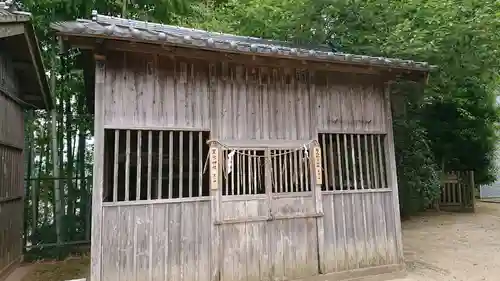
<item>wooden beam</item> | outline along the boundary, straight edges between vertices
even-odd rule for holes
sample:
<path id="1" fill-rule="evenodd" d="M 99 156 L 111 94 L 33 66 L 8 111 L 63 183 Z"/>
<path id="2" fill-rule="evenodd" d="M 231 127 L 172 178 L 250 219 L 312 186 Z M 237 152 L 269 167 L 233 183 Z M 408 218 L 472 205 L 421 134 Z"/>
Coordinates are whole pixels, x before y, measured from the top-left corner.
<path id="1" fill-rule="evenodd" d="M 23 34 L 25 31 L 24 24 L 20 23 L 9 23 L 7 24 L 1 24 L 0 27 L 0 38 L 4 38 Z"/>
<path id="2" fill-rule="evenodd" d="M 51 97 L 51 93 L 49 88 L 45 86 L 44 81 L 46 81 L 46 77 L 41 75 L 42 70 L 43 72 L 43 62 L 41 62 L 42 65 L 38 65 L 37 60 L 37 56 L 40 51 L 38 46 L 34 45 L 33 44 L 31 39 L 27 32 L 24 32 L 24 36 L 31 56 L 32 61 L 34 62 L 33 65 L 35 69 L 37 79 L 44 101 L 45 105 L 50 109 L 55 104 L 50 104 L 49 101 L 49 97 Z"/>
<path id="3" fill-rule="evenodd" d="M 230 50 L 224 51 L 215 51 L 199 49 L 194 46 L 191 48 L 168 45 L 163 45 L 140 42 L 131 42 L 123 40 L 105 40 L 101 42 L 97 42 L 97 38 L 93 37 L 75 36 L 67 36 L 62 35 L 62 38 L 67 41 L 74 47 L 89 50 L 94 50 L 100 45 L 108 50 L 164 55 L 198 59 L 216 62 L 222 61 L 229 62 L 236 62 L 249 65 L 308 69 L 352 73 L 358 73 L 380 75 L 384 71 L 383 67 L 360 65 L 356 65 L 349 62 L 326 62 L 319 59 L 315 60 L 306 60 L 300 57 L 292 58 L 279 58 L 274 56 L 263 54 L 250 55 L 237 53 Z"/>
<path id="4" fill-rule="evenodd" d="M 384 106 L 387 130 L 387 134 L 384 140 L 385 152 L 385 160 L 387 172 L 387 183 L 392 192 L 393 213 L 395 224 L 396 247 L 397 259 L 397 264 L 405 265 L 404 264 L 402 234 L 399 203 L 399 197 L 397 175 L 397 170 L 395 157 L 395 153 L 393 131 L 393 122 L 391 106 L 391 100 L 390 91 L 391 83 L 386 83 L 386 88 L 384 94 L 384 99 L 385 103 Z"/>

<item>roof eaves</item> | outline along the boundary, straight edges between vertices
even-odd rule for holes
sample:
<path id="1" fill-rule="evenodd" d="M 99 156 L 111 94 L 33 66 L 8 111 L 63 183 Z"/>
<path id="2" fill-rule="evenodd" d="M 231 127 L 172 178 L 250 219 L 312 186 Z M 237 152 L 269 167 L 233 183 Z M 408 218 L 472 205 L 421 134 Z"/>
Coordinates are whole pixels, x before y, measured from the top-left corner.
<path id="1" fill-rule="evenodd" d="M 248 54 L 264 54 L 292 58 L 301 58 L 307 60 L 319 60 L 329 62 L 345 63 L 392 68 L 398 68 L 407 70 L 428 72 L 436 67 L 424 62 L 418 62 L 393 58 L 367 56 L 328 51 L 324 49 L 311 49 L 296 47 L 289 43 L 252 37 L 238 36 L 195 29 L 167 25 L 100 15 L 93 11 L 92 20 L 79 19 L 75 21 L 54 23 L 50 27 L 64 34 L 107 37 L 113 39 L 146 41 L 157 44 L 169 43 L 180 46 L 195 47 L 211 50 L 230 51 Z"/>
<path id="2" fill-rule="evenodd" d="M 53 101 L 46 77 L 41 53 L 32 22 L 32 17 L 31 13 L 15 10 L 16 6 L 12 2 L 14 1 L 0 1 L 0 23 L 16 23 L 23 24 L 25 28 L 25 33 L 24 33 L 32 61 L 36 72 L 41 94 L 47 109 L 51 109 L 53 106 Z"/>

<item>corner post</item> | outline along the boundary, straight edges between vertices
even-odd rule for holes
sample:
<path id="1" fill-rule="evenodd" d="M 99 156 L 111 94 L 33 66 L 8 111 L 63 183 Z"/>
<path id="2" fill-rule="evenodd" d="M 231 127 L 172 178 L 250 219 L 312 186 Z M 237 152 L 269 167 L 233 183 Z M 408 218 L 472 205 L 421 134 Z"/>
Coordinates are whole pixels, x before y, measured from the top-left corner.
<path id="1" fill-rule="evenodd" d="M 395 158 L 395 152 L 393 130 L 393 120 L 392 115 L 390 89 L 391 91 L 391 81 L 385 83 L 384 92 L 384 105 L 386 121 L 386 129 L 387 135 L 384 142 L 386 150 L 385 155 L 387 165 L 387 176 L 388 186 L 392 191 L 392 199 L 394 214 L 395 229 L 394 230 L 396 234 L 396 262 L 401 265 L 404 265 L 404 254 L 402 238 L 401 220 L 400 216 L 398 183 L 397 178 L 397 170 Z"/>
<path id="2" fill-rule="evenodd" d="M 95 54 L 96 65 L 95 74 L 95 107 L 94 122 L 94 136 L 95 140 L 94 153 L 93 180 L 92 205 L 92 217 L 91 256 L 90 281 L 100 281 L 102 269 L 102 245 L 101 241 L 102 219 L 102 202 L 104 169 L 103 165 L 104 161 L 104 112 L 103 97 L 105 94 L 105 78 L 106 74 L 105 61 L 105 56 Z"/>

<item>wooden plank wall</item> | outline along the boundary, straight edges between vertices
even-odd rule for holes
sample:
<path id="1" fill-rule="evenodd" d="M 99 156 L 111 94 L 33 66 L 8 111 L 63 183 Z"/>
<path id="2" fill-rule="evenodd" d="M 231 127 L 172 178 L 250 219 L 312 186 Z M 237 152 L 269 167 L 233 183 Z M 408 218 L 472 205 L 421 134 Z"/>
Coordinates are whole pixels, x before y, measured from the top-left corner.
<path id="1" fill-rule="evenodd" d="M 355 193 L 337 193 L 323 194 L 324 220 L 324 252 L 326 272 L 338 272 L 386 265 L 399 264 L 398 253 L 395 230 L 395 221 L 391 190 L 373 192 Z"/>
<path id="2" fill-rule="evenodd" d="M 12 99 L 7 96 L 17 97 L 15 78 L 11 68 L 6 63 L 7 59 L 0 55 L 0 278 L 7 268 L 20 259 L 22 252 L 23 218 L 23 213 L 24 207 L 23 202 L 24 184 L 23 180 L 24 172 L 24 160 L 23 156 L 24 138 L 24 118 L 22 108 Z"/>
<path id="3" fill-rule="evenodd" d="M 214 225 L 211 217 L 209 199 L 197 200 L 199 201 L 155 204 L 103 206 L 103 215 L 102 242 L 107 247 L 102 253 L 102 273 L 101 280 L 139 281 L 146 280 L 210 281 L 211 275 L 211 249 L 211 229 Z"/>
<path id="4" fill-rule="evenodd" d="M 293 70 L 253 67 L 225 63 L 211 64 L 199 61 L 164 56 L 131 54 L 112 52 L 107 55 L 104 92 L 102 96 L 104 128 L 137 129 L 191 129 L 210 130 L 211 139 L 234 140 L 293 140 L 316 139 L 318 133 L 387 133 L 383 87 L 377 88 L 367 76 L 354 78 L 344 74 L 309 73 Z M 101 280 L 154 280 L 208 281 L 213 276 L 211 260 L 213 249 L 210 235 L 215 225 L 207 199 L 151 203 L 142 205 L 138 202 L 105 204 L 103 208 L 102 243 L 106 248 L 102 253 Z M 323 192 L 324 218 L 324 254 L 327 273 L 391 264 L 400 264 L 396 230 L 392 189 L 380 191 Z M 285 277 L 301 277 L 318 274 L 318 264 L 316 218 L 306 217 L 280 220 L 244 222 L 239 224 L 228 224 L 221 228 L 222 264 L 221 279 L 229 281 L 242 280 L 251 281 Z M 235 207 L 233 202 L 223 202 L 221 213 L 237 217 L 262 219 L 266 214 L 263 207 L 243 202 L 244 207 Z M 232 210 L 247 212 L 236 215 Z"/>
<path id="5" fill-rule="evenodd" d="M 233 139 L 237 140 L 258 139 L 315 139 L 318 131 L 331 132 L 384 132 L 386 127 L 384 122 L 383 89 L 374 87 L 369 77 L 352 78 L 344 74 L 328 75 L 324 73 L 313 74 L 293 69 L 273 69 L 265 67 L 247 67 L 233 63 L 210 64 L 200 61 L 151 55 L 144 55 L 116 52 L 108 54 L 107 61 L 106 92 L 104 98 L 105 108 L 104 125 L 108 128 L 176 128 L 211 129 L 211 139 Z"/>

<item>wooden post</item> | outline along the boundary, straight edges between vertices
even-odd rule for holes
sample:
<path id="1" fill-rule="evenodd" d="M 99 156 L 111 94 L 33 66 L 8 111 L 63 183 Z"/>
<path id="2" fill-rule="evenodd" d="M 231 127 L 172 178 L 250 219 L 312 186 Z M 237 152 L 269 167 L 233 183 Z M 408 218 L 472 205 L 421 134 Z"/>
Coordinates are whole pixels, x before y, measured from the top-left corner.
<path id="1" fill-rule="evenodd" d="M 104 145 L 104 128 L 103 124 L 104 112 L 103 97 L 105 94 L 105 77 L 106 73 L 105 64 L 105 58 L 102 56 L 96 56 L 95 85 L 94 139 L 95 143 L 94 148 L 93 185 L 92 200 L 92 221 L 91 256 L 90 281 L 100 281 L 101 277 L 102 257 L 101 253 L 102 249 L 101 241 L 102 205 L 103 182 Z"/>
<path id="2" fill-rule="evenodd" d="M 212 219 L 213 223 L 212 230 L 212 247 L 211 249 L 213 270 L 211 274 L 211 281 L 216 281 L 220 280 L 220 276 L 223 264 L 222 265 L 221 244 L 221 227 L 220 223 L 222 219 L 220 212 L 222 180 L 221 160 L 223 162 L 222 152 L 217 145 L 212 144 L 209 151 L 210 179 L 211 209 Z"/>
<path id="3" fill-rule="evenodd" d="M 386 146 L 385 156 L 387 171 L 387 179 L 388 187 L 391 188 L 393 197 L 393 203 L 395 226 L 396 239 L 397 263 L 404 265 L 403 244 L 399 203 L 399 198 L 396 167 L 394 142 L 393 133 L 393 127 L 390 92 L 390 82 L 386 84 L 384 95 L 385 104 L 384 105 L 386 121 L 386 126 L 387 136 L 385 139 L 385 148 Z"/>
<path id="4" fill-rule="evenodd" d="M 470 178 L 471 194 L 472 192 L 471 196 L 472 212 L 475 212 L 475 185 L 474 172 L 472 169 L 470 172 Z"/>
<path id="5" fill-rule="evenodd" d="M 322 159 L 321 150 L 320 146 L 315 145 L 313 149 L 313 154 L 314 164 L 310 166 L 312 166 L 313 172 L 311 177 L 312 179 L 312 183 L 314 187 L 315 211 L 318 216 L 316 218 L 317 236 L 318 242 L 317 246 L 318 254 L 319 262 L 318 260 L 320 274 L 324 274 L 326 272 L 324 238 L 324 218 L 323 214 L 322 193 L 321 189 L 323 182 L 323 178 Z"/>

